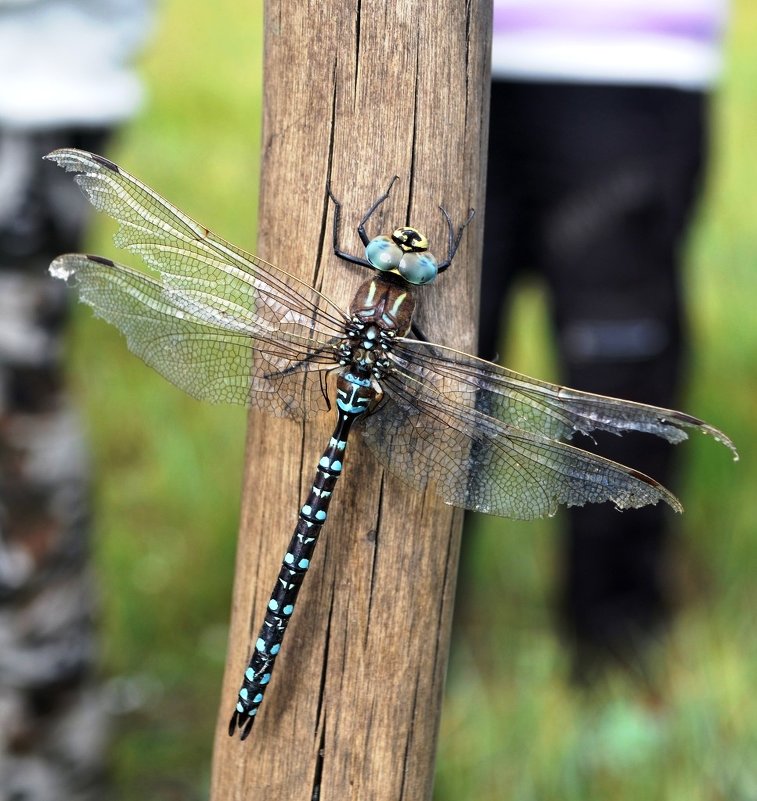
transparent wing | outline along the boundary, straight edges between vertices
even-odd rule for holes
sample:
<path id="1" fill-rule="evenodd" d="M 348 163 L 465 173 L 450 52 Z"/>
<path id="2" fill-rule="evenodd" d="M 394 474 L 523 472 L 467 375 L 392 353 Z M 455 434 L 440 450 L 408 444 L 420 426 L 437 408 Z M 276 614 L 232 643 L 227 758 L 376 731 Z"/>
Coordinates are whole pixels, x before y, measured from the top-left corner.
<path id="1" fill-rule="evenodd" d="M 570 506 L 611 501 L 620 509 L 639 507 L 665 500 L 675 511 L 682 511 L 680 503 L 668 490 L 642 473 L 560 442 L 503 423 L 479 411 L 475 406 L 440 394 L 431 382 L 398 369 L 382 380 L 382 386 L 392 403 L 364 421 L 363 437 L 366 443 L 389 470 L 420 490 L 432 481 L 432 488 L 448 504 L 516 519 L 529 519 L 554 514 L 560 504 Z"/>
<path id="2" fill-rule="evenodd" d="M 170 380 L 194 396 L 212 401 L 256 404 L 276 414 L 296 416 L 327 408 L 319 372 L 334 364 L 332 347 L 343 335 L 347 317 L 339 307 L 304 282 L 222 240 L 108 160 L 83 151 L 64 148 L 46 156 L 75 175 L 75 179 L 94 206 L 110 215 L 120 224 L 115 243 L 139 255 L 159 276 L 157 280 L 104 259 L 75 255 L 62 256 L 53 263 L 51 272 L 62 279 L 74 276 L 81 286 L 82 297 L 99 315 L 117 326 L 126 336 L 131 349 Z M 275 401 L 270 393 L 278 387 Z"/>
<path id="3" fill-rule="evenodd" d="M 409 379 L 416 378 L 433 387 L 438 395 L 455 402 L 464 408 L 474 408 L 486 415 L 523 431 L 554 439 L 570 439 L 577 431 L 587 435 L 594 431 L 605 431 L 620 435 L 628 431 L 639 431 L 660 436 L 674 444 L 687 439 L 687 429 L 699 430 L 727 446 L 738 459 L 735 446 L 725 434 L 701 420 L 680 412 L 579 391 L 531 378 L 470 355 L 430 343 L 398 338 L 393 345 L 393 357 L 400 370 L 407 374 Z"/>
<path id="4" fill-rule="evenodd" d="M 306 350 L 301 339 L 278 333 L 274 339 L 260 334 L 253 313 L 238 311 L 232 316 L 222 317 L 214 301 L 209 307 L 194 295 L 185 297 L 142 273 L 99 257 L 71 254 L 57 258 L 49 268 L 55 277 L 70 280 L 78 286 L 81 300 L 93 307 L 97 315 L 118 328 L 126 337 L 130 350 L 191 396 L 211 402 L 253 405 L 277 415 L 295 417 L 309 415 L 327 407 L 324 392 L 324 372 L 334 366 L 331 347 Z M 309 347 L 317 347 L 312 339 Z"/>

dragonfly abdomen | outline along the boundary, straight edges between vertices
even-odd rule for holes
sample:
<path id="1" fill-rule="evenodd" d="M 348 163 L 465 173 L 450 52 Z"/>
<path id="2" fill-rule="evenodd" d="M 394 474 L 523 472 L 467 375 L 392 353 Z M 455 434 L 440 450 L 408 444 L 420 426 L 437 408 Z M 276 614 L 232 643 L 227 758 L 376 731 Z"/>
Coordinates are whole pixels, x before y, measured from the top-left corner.
<path id="1" fill-rule="evenodd" d="M 276 583 L 267 605 L 266 614 L 252 653 L 229 725 L 229 734 L 233 735 L 238 728 L 242 729 L 241 740 L 248 736 L 270 680 L 274 664 L 294 609 L 299 590 L 310 564 L 320 532 L 326 520 L 329 505 L 337 481 L 342 471 L 349 432 L 355 419 L 368 410 L 375 393 L 369 379 L 361 377 L 359 369 L 350 371 L 347 367 L 339 377 L 337 385 L 337 424 L 327 447 L 319 460 L 314 481 L 298 516 L 298 521 L 284 557 Z"/>

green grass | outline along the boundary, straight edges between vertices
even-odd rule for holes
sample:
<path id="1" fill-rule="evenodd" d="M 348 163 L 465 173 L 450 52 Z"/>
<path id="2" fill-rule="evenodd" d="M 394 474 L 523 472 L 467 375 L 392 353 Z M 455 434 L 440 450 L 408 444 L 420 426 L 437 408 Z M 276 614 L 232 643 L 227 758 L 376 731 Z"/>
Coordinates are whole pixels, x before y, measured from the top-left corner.
<path id="1" fill-rule="evenodd" d="M 685 604 L 671 643 L 660 649 L 658 669 L 665 686 L 665 707 L 650 712 L 634 683 L 620 677 L 588 694 L 578 696 L 567 683 L 565 658 L 552 632 L 551 609 L 559 535 L 555 521 L 521 524 L 484 520 L 476 547 L 477 582 L 466 590 L 472 605 L 496 599 L 487 636 L 463 642 L 454 654 L 442 727 L 436 796 L 438 800 L 559 799 L 563 801 L 724 798 L 733 801 L 757 797 L 757 702 L 753 691 L 757 678 L 754 509 L 757 360 L 756 292 L 757 229 L 753 199 L 757 178 L 757 59 L 753 57 L 757 12 L 750 0 L 737 0 L 726 85 L 717 104 L 714 170 L 705 214 L 692 243 L 687 283 L 695 344 L 687 409 L 723 427 L 740 445 L 742 461 L 734 466 L 723 449 L 702 438 L 682 446 L 687 462 L 677 559 Z M 73 337 L 73 375 L 91 429 L 97 484 L 97 557 L 103 600 L 103 669 L 141 702 L 135 712 L 118 717 L 112 755 L 115 801 L 203 798 L 207 792 L 210 751 L 224 657 L 243 456 L 244 411 L 203 406 L 182 395 L 128 354 L 120 337 L 81 309 Z M 261 86 L 261 11 L 256 5 L 242 15 L 233 0 L 191 5 L 174 0 L 166 4 L 143 70 L 152 97 L 140 118 L 122 132 L 110 155 L 222 236 L 249 248 L 254 241 Z M 537 289 L 530 289 L 519 299 L 511 325 L 520 347 L 508 355 L 508 364 L 536 376 L 550 373 L 543 304 Z M 90 248 L 114 256 L 105 225 L 98 221 Z"/>

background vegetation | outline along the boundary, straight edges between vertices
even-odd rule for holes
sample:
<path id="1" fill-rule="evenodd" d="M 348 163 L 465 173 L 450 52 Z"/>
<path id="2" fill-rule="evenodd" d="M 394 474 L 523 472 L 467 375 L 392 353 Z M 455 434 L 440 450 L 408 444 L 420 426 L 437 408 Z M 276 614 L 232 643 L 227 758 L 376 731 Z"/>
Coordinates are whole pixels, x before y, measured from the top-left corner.
<path id="1" fill-rule="evenodd" d="M 755 511 L 755 398 L 757 394 L 757 216 L 754 199 L 757 182 L 757 7 L 749 0 L 736 0 L 729 44 L 727 74 L 715 107 L 714 159 L 709 194 L 692 246 L 687 281 L 694 342 L 688 409 L 725 429 L 739 445 L 742 461 L 732 465 L 725 451 L 701 437 L 682 447 L 686 472 L 679 491 L 686 507 L 675 552 L 682 606 L 673 638 L 658 655 L 657 674 L 662 700 L 653 706 L 641 684 L 622 676 L 580 695 L 567 684 L 567 663 L 553 632 L 551 609 L 560 520 L 525 524 L 485 520 L 475 542 L 476 583 L 465 589 L 471 609 L 486 603 L 486 625 L 464 637 L 453 655 L 441 736 L 436 796 L 439 801 L 514 799 L 687 799 L 754 799 L 757 795 L 757 619 Z M 188 399 L 129 355 L 117 334 L 79 308 L 72 338 L 73 377 L 90 430 L 97 478 L 96 552 L 103 598 L 103 665 L 107 696 L 115 714 L 112 766 L 115 801 L 206 798 L 211 744 L 224 657 L 243 455 L 244 410 L 207 407 Z M 109 155 L 222 236 L 252 250 L 254 242 L 261 85 L 261 12 L 253 2 L 241 16 L 234 0 L 188 4 L 173 0 L 163 5 L 156 34 L 142 65 L 150 97 L 141 116 L 119 135 Z M 531 375 L 554 376 L 539 288 L 525 287 L 513 312 L 506 363 Z M 96 221 L 90 250 L 115 256 L 107 224 Z"/>

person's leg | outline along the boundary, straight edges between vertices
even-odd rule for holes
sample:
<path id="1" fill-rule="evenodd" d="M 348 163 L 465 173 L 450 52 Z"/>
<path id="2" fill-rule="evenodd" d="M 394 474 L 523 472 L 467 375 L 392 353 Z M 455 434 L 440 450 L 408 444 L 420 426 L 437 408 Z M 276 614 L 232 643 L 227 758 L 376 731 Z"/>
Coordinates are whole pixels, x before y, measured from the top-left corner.
<path id="1" fill-rule="evenodd" d="M 557 179 L 545 201 L 542 236 L 544 269 L 550 285 L 558 347 L 566 384 L 589 391 L 669 407 L 677 404 L 681 381 L 685 324 L 680 287 L 682 250 L 691 213 L 698 194 L 705 151 L 706 99 L 698 93 L 650 88 L 559 86 L 561 101 L 550 109 L 559 144 L 551 155 Z M 588 679 L 609 660 L 638 665 L 644 646 L 664 629 L 670 612 L 666 551 L 671 513 L 661 505 L 621 513 L 605 504 L 571 509 L 564 551 L 564 576 L 560 593 L 560 619 L 574 651 L 577 679 Z M 597 448 L 586 438 L 576 444 L 638 469 L 667 484 L 672 480 L 672 447 L 666 442 L 640 434 L 622 437 L 597 436 Z"/>

